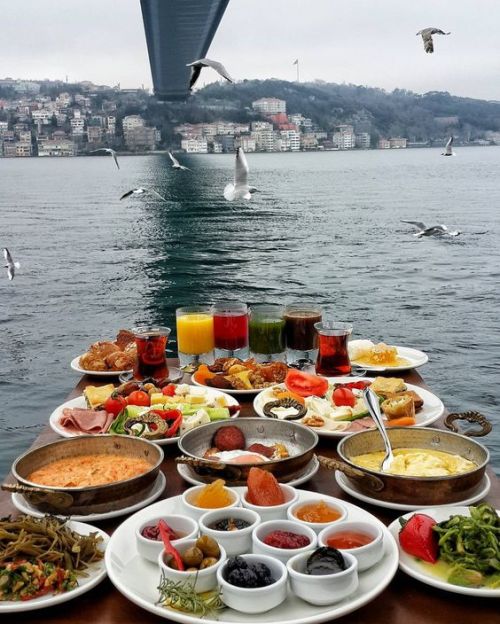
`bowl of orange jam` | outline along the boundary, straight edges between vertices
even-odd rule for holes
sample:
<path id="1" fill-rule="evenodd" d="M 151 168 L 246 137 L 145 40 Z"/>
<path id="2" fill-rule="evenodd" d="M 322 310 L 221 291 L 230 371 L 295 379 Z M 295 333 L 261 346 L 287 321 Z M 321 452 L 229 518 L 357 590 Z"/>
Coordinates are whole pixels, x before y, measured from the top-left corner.
<path id="1" fill-rule="evenodd" d="M 338 499 L 331 499 L 327 502 L 322 499 L 313 499 L 308 501 L 301 501 L 296 503 L 289 507 L 287 514 L 289 519 L 295 521 L 305 524 L 318 533 L 335 522 L 344 520 L 347 516 L 347 510 Z"/>

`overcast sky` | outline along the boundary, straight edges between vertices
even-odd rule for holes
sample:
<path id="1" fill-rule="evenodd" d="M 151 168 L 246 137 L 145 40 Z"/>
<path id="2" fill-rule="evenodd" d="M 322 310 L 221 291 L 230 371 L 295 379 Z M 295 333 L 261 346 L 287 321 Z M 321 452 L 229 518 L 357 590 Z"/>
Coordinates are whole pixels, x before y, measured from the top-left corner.
<path id="1" fill-rule="evenodd" d="M 295 80 L 294 58 L 300 58 L 301 80 L 321 80 L 381 87 L 390 90 L 397 87 L 421 92 L 441 90 L 459 95 L 500 100 L 500 0 L 231 0 L 209 52 L 210 57 L 224 62 L 232 75 L 239 79 L 272 77 Z M 0 0 L 1 27 L 0 48 L 0 77 L 64 79 L 67 74 L 70 81 L 90 80 L 96 83 L 112 85 L 120 82 L 122 87 L 152 86 L 139 0 L 23 0 L 19 2 Z M 414 34 L 426 26 L 435 26 L 453 33 L 448 37 L 435 36 L 435 54 L 425 54 L 421 39 Z M 215 80 L 217 76 L 205 71 L 205 81 Z"/>

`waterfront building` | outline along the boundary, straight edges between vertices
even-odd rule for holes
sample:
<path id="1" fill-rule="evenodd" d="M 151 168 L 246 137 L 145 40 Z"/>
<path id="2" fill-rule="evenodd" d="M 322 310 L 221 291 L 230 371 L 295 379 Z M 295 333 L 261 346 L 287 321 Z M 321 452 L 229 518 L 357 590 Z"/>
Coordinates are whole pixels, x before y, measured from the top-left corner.
<path id="1" fill-rule="evenodd" d="M 253 102 L 252 103 L 252 108 L 263 115 L 272 115 L 281 113 L 286 114 L 286 101 L 281 99 L 273 98 L 261 98 Z"/>
<path id="2" fill-rule="evenodd" d="M 223 151 L 226 153 L 231 153 L 235 151 L 235 139 L 233 135 L 223 135 L 219 137 L 221 144 L 222 142 Z"/>
<path id="3" fill-rule="evenodd" d="M 7 158 L 12 157 L 16 157 L 17 155 L 17 149 L 16 142 L 14 138 L 9 138 L 5 139 L 4 137 L 3 146 L 3 156 Z"/>
<path id="4" fill-rule="evenodd" d="M 256 151 L 256 143 L 255 139 L 250 136 L 246 135 L 241 135 L 235 140 L 238 146 L 243 148 L 244 152 L 248 153 Z"/>
<path id="5" fill-rule="evenodd" d="M 300 151 L 300 133 L 296 130 L 281 130 L 280 132 L 281 146 L 280 151 Z"/>
<path id="6" fill-rule="evenodd" d="M 213 153 L 222 153 L 223 151 L 223 146 L 221 142 L 217 141 L 213 141 L 210 145 L 212 154 Z"/>
<path id="7" fill-rule="evenodd" d="M 275 132 L 272 130 L 261 130 L 263 131 L 252 132 L 251 137 L 255 140 L 257 149 L 260 151 L 273 152 L 275 149 Z"/>
<path id="8" fill-rule="evenodd" d="M 97 125 L 89 125 L 87 129 L 87 133 L 88 143 L 95 144 L 100 144 L 102 141 L 102 128 Z"/>
<path id="9" fill-rule="evenodd" d="M 356 146 L 354 129 L 352 125 L 342 124 L 338 126 L 337 125 L 332 136 L 333 143 L 341 150 L 352 149 Z"/>
<path id="10" fill-rule="evenodd" d="M 355 141 L 356 147 L 367 149 L 371 147 L 371 135 L 367 132 L 360 132 L 355 135 Z"/>
<path id="11" fill-rule="evenodd" d="M 181 143 L 181 147 L 185 152 L 190 153 L 208 153 L 208 148 L 207 139 L 200 137 L 196 138 L 190 138 L 182 139 Z"/>
<path id="12" fill-rule="evenodd" d="M 407 138 L 397 137 L 393 138 L 389 138 L 390 148 L 397 148 L 395 149 L 403 148 L 407 148 Z"/>
<path id="13" fill-rule="evenodd" d="M 32 148 L 31 139 L 29 142 L 17 141 L 16 144 L 16 157 L 31 157 L 32 155 Z"/>
<path id="14" fill-rule="evenodd" d="M 378 140 L 378 149 L 390 149 L 391 145 L 389 140 L 382 138 Z"/>
<path id="15" fill-rule="evenodd" d="M 300 146 L 302 150 L 313 150 L 318 148 L 318 140 L 314 133 L 302 133 L 300 139 Z"/>
<path id="16" fill-rule="evenodd" d="M 74 156 L 76 151 L 74 142 L 66 138 L 62 138 L 53 136 L 53 139 L 45 138 L 38 139 L 38 157 L 65 157 Z"/>
<path id="17" fill-rule="evenodd" d="M 127 148 L 132 151 L 150 151 L 156 149 L 156 128 L 141 126 L 137 126 L 128 129 L 124 134 L 125 141 Z"/>

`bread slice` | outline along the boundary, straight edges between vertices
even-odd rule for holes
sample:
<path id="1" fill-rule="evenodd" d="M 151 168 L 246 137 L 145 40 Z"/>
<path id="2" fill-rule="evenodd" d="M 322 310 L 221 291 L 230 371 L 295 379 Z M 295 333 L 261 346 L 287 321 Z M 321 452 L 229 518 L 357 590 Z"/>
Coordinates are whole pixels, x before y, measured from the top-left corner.
<path id="1" fill-rule="evenodd" d="M 405 384 L 403 379 L 397 378 L 376 377 L 370 386 L 371 390 L 380 395 L 385 397 L 389 393 L 398 393 L 406 391 L 407 388 Z"/>

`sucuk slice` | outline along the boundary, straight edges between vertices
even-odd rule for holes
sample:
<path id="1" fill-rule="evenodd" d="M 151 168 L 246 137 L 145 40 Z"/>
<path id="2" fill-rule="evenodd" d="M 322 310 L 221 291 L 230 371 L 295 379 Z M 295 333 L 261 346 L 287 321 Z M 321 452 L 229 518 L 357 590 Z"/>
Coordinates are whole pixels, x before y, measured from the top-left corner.
<path id="1" fill-rule="evenodd" d="M 251 504 L 262 506 L 273 506 L 283 504 L 285 500 L 283 492 L 278 482 L 272 473 L 256 467 L 252 467 L 249 472 L 247 483 L 248 488 L 247 499 Z"/>

